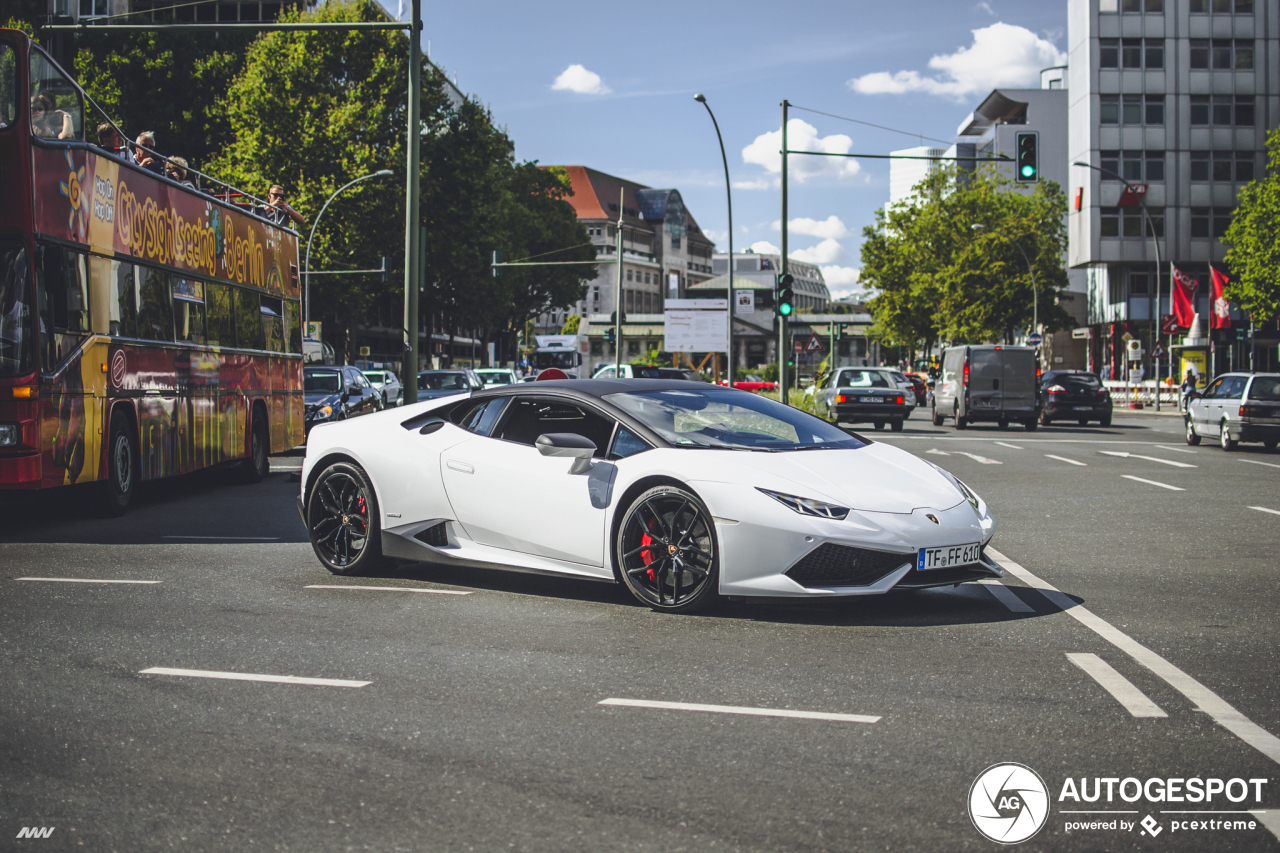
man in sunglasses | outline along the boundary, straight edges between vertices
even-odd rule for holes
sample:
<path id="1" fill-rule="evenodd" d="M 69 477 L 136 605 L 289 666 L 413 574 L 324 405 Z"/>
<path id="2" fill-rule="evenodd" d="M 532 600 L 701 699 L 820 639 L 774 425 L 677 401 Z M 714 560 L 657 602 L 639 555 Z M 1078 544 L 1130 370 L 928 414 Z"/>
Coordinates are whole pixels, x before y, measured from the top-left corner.
<path id="1" fill-rule="evenodd" d="M 276 184 L 271 186 L 268 195 L 268 204 L 259 206 L 256 211 L 259 215 L 277 225 L 287 225 L 290 219 L 300 228 L 304 226 L 305 222 L 304 218 L 287 203 L 284 188 L 280 185 Z"/>

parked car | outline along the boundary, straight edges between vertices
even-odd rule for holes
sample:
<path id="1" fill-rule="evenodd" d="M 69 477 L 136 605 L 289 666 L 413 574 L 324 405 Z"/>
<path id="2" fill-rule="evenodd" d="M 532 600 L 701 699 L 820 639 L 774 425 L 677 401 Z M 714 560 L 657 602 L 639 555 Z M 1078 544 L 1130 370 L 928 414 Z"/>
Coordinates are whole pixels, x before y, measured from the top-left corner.
<path id="1" fill-rule="evenodd" d="M 1040 391 L 1040 425 L 1049 426 L 1055 420 L 1076 420 L 1082 427 L 1092 420 L 1097 420 L 1103 428 L 1111 425 L 1113 404 L 1112 400 L 1097 374 L 1084 371 L 1066 371 L 1058 370 L 1044 373 L 1041 378 Z"/>
<path id="2" fill-rule="evenodd" d="M 773 391 L 777 389 L 777 383 L 767 381 L 758 375 L 752 374 L 748 374 L 743 380 L 734 380 L 733 389 L 748 391 L 755 393 L 766 391 Z M 722 386 L 727 386 L 727 380 L 722 380 L 718 383 Z"/>
<path id="3" fill-rule="evenodd" d="M 1274 451 L 1280 438 L 1280 374 L 1229 373 L 1216 378 L 1201 392 L 1192 392 L 1189 398 L 1185 418 L 1186 440 L 1189 445 L 1198 445 L 1203 437 L 1216 437 L 1224 451 L 1233 451 L 1240 442 L 1261 442 L 1268 451 Z"/>
<path id="4" fill-rule="evenodd" d="M 304 368 L 304 429 L 307 434 L 316 426 L 383 409 L 382 396 L 365 377 L 360 370 L 352 366 L 314 366 Z"/>
<path id="5" fill-rule="evenodd" d="M 862 368 L 844 368 L 834 371 L 815 394 L 818 411 L 834 423 L 871 423 L 878 430 L 889 424 L 893 431 L 901 431 L 912 407 L 908 401 L 909 392 L 897 386 L 888 370 L 866 367 Z"/>
<path id="6" fill-rule="evenodd" d="M 1029 431 L 1036 429 L 1038 422 L 1038 369 L 1034 348 L 996 345 L 948 347 L 943 356 L 942 376 L 935 388 L 932 411 L 932 423 L 941 427 L 947 417 L 953 418 L 957 429 L 965 429 L 969 424 L 983 421 L 996 423 L 1001 428 L 1007 428 L 1011 421 L 1019 421 Z"/>
<path id="7" fill-rule="evenodd" d="M 595 379 L 630 378 L 649 378 L 654 379 L 661 378 L 660 369 L 652 365 L 624 363 L 620 365 L 621 373 L 615 372 L 615 364 L 607 363 L 599 366 L 590 378 Z"/>
<path id="8" fill-rule="evenodd" d="M 455 394 L 464 393 L 482 389 L 484 385 L 480 378 L 470 369 L 456 369 L 452 370 L 433 370 L 423 371 L 418 374 L 418 400 L 422 401 Z"/>
<path id="9" fill-rule="evenodd" d="M 497 385 L 518 384 L 521 380 L 514 370 L 507 368 L 483 368 L 473 371 L 487 387 Z"/>
<path id="10" fill-rule="evenodd" d="M 363 370 L 362 372 L 372 385 L 382 394 L 384 406 L 397 406 L 403 403 L 403 388 L 396 374 L 389 370 L 379 369 L 377 370 Z"/>
<path id="11" fill-rule="evenodd" d="M 704 383 L 709 382 L 701 372 L 687 368 L 658 368 L 659 372 L 660 378 L 700 382 Z"/>

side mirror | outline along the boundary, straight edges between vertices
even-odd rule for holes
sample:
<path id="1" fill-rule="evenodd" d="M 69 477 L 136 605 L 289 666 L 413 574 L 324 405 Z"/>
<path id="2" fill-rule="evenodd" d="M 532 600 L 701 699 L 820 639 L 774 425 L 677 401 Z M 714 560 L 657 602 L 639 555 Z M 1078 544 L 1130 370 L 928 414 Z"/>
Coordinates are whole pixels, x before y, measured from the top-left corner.
<path id="1" fill-rule="evenodd" d="M 551 433 L 540 435 L 534 443 L 541 455 L 548 457 L 565 457 L 572 458 L 573 462 L 569 470 L 569 474 L 579 474 L 591 469 L 591 460 L 597 449 L 595 443 L 580 435 L 569 433 Z"/>

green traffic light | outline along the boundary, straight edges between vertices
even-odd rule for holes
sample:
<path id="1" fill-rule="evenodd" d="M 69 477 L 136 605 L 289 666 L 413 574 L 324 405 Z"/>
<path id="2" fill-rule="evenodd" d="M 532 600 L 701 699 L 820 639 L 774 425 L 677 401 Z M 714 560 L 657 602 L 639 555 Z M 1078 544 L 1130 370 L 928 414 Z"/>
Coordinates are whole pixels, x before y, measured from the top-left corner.
<path id="1" fill-rule="evenodd" d="M 789 303 L 784 303 L 779 306 L 779 313 L 784 316 L 791 315 L 793 308 Z"/>
<path id="2" fill-rule="evenodd" d="M 1030 165 L 1023 166 L 1021 171 L 1023 176 L 1028 178 L 1034 176 L 1035 172 L 1035 168 Z"/>

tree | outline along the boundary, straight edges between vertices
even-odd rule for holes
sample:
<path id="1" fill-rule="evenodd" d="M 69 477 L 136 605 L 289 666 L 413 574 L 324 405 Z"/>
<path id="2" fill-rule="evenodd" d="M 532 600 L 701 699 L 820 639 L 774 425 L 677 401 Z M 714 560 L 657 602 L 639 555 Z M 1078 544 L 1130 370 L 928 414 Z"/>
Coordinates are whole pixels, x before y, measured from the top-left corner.
<path id="1" fill-rule="evenodd" d="M 1280 315 L 1280 129 L 1275 129 L 1268 136 L 1268 167 L 1265 175 L 1245 186 L 1239 193 L 1239 203 L 1223 241 L 1230 247 L 1224 258 L 1233 275 L 1223 295 L 1252 317 L 1255 324 L 1268 323 Z"/>
<path id="2" fill-rule="evenodd" d="M 561 330 L 561 335 L 577 335 L 581 322 L 581 317 L 576 313 L 568 316 Z"/>

